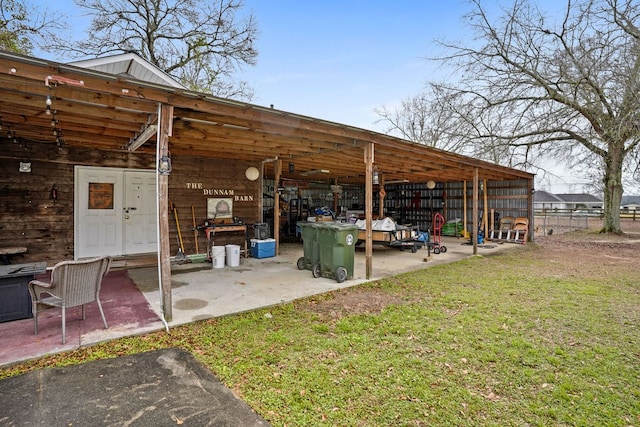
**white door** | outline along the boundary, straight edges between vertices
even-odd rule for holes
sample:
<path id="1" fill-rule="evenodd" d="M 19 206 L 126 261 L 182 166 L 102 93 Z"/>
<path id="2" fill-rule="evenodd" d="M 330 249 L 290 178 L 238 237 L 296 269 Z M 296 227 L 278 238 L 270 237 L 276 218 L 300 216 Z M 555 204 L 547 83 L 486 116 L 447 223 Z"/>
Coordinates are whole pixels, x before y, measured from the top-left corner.
<path id="1" fill-rule="evenodd" d="M 76 207 L 75 212 L 75 259 L 105 255 L 117 256 L 157 251 L 156 223 L 155 176 L 154 171 L 147 171 L 77 166 L 75 172 Z"/>
<path id="2" fill-rule="evenodd" d="M 156 202 L 156 184 L 154 172 L 140 171 L 128 171 L 124 172 L 125 189 L 124 214 L 124 254 L 132 254 L 152 252 L 157 251 Z"/>

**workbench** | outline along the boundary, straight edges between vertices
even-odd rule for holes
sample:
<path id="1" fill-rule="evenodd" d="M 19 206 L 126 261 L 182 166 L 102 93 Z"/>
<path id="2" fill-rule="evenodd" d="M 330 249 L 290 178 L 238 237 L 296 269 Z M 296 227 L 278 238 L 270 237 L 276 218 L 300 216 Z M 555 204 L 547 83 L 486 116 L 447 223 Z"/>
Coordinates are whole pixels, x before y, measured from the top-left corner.
<path id="1" fill-rule="evenodd" d="M 28 291 L 28 283 L 38 275 L 45 273 L 47 266 L 45 262 L 7 265 L 0 265 L 0 322 L 22 319 L 32 317 L 32 313 L 31 298 Z"/>
<path id="2" fill-rule="evenodd" d="M 204 228 L 207 240 L 207 257 L 210 261 L 212 258 L 212 247 L 215 243 L 215 234 L 222 232 L 230 232 L 243 233 L 243 244 L 241 245 L 244 249 L 239 250 L 242 253 L 244 253 L 244 257 L 247 258 L 249 253 L 248 251 L 247 238 L 247 224 L 214 224 L 216 225 L 211 225 Z"/>

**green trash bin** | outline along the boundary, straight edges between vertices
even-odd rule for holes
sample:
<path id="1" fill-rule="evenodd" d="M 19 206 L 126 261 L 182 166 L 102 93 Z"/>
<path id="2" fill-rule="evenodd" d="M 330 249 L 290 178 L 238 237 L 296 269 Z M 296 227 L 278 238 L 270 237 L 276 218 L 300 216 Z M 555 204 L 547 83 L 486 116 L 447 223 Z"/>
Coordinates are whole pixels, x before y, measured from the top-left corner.
<path id="1" fill-rule="evenodd" d="M 322 276 L 336 279 L 340 283 L 347 279 L 353 278 L 354 270 L 355 246 L 357 242 L 359 229 L 356 225 L 340 223 L 326 223 L 316 230 L 319 244 L 320 262 L 312 266 L 312 273 L 314 277 L 318 277 Z"/>
<path id="2" fill-rule="evenodd" d="M 318 264 L 320 260 L 319 246 L 317 234 L 317 230 L 322 226 L 322 223 L 308 222 L 297 222 L 297 225 L 301 230 L 301 236 L 303 243 L 303 256 L 297 260 L 297 265 L 298 269 L 303 270 L 303 269 L 312 270 L 314 264 Z"/>

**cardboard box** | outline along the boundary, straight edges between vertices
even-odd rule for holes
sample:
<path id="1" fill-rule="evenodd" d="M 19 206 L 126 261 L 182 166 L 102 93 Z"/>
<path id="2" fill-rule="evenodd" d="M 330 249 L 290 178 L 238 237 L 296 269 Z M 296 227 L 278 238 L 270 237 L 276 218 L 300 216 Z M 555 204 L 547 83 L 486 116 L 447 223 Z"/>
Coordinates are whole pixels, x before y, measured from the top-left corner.
<path id="1" fill-rule="evenodd" d="M 381 242 L 390 243 L 393 239 L 391 232 L 381 231 L 377 231 L 373 230 L 372 233 L 372 241 L 377 242 Z M 366 241 L 366 230 L 359 230 L 358 235 L 358 240 Z"/>
<path id="2" fill-rule="evenodd" d="M 250 249 L 252 257 L 257 258 L 266 258 L 275 256 L 275 239 L 270 238 L 261 240 L 257 239 L 251 239 L 251 245 Z"/>

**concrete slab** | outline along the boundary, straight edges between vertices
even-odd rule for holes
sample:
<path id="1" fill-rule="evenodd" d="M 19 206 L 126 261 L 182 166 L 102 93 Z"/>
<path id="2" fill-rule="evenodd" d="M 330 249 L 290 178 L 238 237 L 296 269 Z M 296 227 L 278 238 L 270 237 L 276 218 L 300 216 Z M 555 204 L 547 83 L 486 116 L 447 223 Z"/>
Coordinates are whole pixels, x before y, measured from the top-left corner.
<path id="1" fill-rule="evenodd" d="M 69 367 L 44 369 L 0 381 L 0 424 L 10 426 L 126 426 L 130 425 L 145 426 L 207 425 L 222 426 L 269 426 L 267 422 L 223 385 L 212 373 L 185 350 L 175 348 L 142 353 L 132 356 L 100 360 Z"/>
<path id="2" fill-rule="evenodd" d="M 212 263 L 192 263 L 172 266 L 172 318 L 167 324 L 173 326 L 279 304 L 310 296 L 329 292 L 367 282 L 364 249 L 356 249 L 353 279 L 341 283 L 329 278 L 313 278 L 310 270 L 298 270 L 296 266 L 297 259 L 303 255 L 302 243 L 286 243 L 280 245 L 280 255 L 270 258 L 241 258 L 239 267 L 212 268 Z M 466 258 L 473 255 L 472 246 L 460 239 L 443 237 L 441 243 L 447 247 L 447 253 L 432 254 L 426 262 L 428 251 L 423 248 L 414 253 L 384 246 L 375 246 L 373 254 L 373 276 L 368 280 L 375 280 Z M 154 268 L 129 269 L 129 275 L 143 292 L 154 311 L 161 315 L 161 298 L 158 286 L 158 269 Z M 479 247 L 479 256 L 516 248 L 522 245 L 490 243 Z"/>

